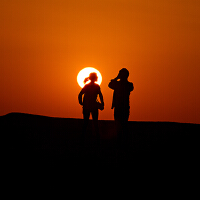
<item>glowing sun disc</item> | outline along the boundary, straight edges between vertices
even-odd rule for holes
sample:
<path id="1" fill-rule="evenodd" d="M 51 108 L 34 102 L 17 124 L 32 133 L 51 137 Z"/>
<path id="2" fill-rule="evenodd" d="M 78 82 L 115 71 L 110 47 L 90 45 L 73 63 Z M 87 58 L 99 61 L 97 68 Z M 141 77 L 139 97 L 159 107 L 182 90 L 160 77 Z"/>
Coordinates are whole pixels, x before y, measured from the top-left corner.
<path id="1" fill-rule="evenodd" d="M 78 73 L 77 77 L 77 81 L 80 87 L 83 88 L 85 84 L 87 84 L 91 81 L 86 81 L 88 82 L 84 83 L 84 79 L 90 76 L 88 75 L 93 72 L 97 73 L 98 79 L 96 83 L 99 85 L 100 85 L 102 81 L 102 77 L 100 72 L 96 69 L 91 67 L 87 67 L 83 69 Z"/>

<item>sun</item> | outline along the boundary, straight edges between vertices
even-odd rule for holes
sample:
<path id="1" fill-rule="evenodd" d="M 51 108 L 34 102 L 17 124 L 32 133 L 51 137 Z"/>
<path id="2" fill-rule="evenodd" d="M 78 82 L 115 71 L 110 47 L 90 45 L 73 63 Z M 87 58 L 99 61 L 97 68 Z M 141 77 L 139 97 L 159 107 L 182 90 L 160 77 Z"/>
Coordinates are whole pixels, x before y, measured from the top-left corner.
<path id="1" fill-rule="evenodd" d="M 78 73 L 77 77 L 77 81 L 80 87 L 83 88 L 86 83 L 87 85 L 90 81 L 90 80 L 85 83 L 84 84 L 84 79 L 90 76 L 88 75 L 93 72 L 97 73 L 98 79 L 96 83 L 99 85 L 100 85 L 102 81 L 102 77 L 100 72 L 96 69 L 92 67 L 87 67 L 83 69 Z"/>

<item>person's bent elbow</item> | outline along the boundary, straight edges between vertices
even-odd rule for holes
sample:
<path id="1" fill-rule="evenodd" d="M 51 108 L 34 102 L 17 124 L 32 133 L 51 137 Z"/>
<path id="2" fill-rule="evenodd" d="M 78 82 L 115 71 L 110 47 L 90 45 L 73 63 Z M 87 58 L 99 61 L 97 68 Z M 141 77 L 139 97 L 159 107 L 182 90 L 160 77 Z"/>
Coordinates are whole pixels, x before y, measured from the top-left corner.
<path id="1" fill-rule="evenodd" d="M 114 89 L 115 87 L 114 86 L 115 84 L 113 80 L 112 79 L 108 85 L 109 88 Z"/>

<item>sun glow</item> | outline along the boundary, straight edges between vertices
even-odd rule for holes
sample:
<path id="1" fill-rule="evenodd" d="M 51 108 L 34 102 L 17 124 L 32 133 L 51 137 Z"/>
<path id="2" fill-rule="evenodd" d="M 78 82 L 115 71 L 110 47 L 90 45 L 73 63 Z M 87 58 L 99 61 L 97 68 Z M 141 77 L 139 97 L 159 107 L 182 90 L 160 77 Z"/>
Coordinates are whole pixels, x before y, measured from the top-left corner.
<path id="1" fill-rule="evenodd" d="M 77 77 L 77 81 L 80 87 L 83 88 L 86 83 L 87 85 L 90 81 L 90 80 L 85 83 L 84 84 L 84 79 L 90 76 L 88 75 L 93 72 L 97 73 L 98 79 L 96 83 L 99 85 L 100 85 L 102 81 L 102 77 L 100 72 L 96 69 L 91 67 L 87 67 L 83 69 L 78 73 Z"/>

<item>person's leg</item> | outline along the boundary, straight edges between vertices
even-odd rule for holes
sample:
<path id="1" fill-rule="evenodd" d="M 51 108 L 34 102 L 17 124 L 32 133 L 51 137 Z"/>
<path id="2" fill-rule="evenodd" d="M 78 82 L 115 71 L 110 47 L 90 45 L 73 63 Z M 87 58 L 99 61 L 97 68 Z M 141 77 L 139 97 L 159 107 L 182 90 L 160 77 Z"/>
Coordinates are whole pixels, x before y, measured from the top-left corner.
<path id="1" fill-rule="evenodd" d="M 128 139 L 129 141 L 128 132 L 128 123 L 129 113 L 129 109 L 118 108 L 116 109 L 115 107 L 114 114 L 115 121 L 117 132 L 117 143 L 118 157 L 119 161 L 124 161 L 125 157 L 128 152 Z"/>
<path id="2" fill-rule="evenodd" d="M 117 110 L 115 107 L 114 114 L 114 118 L 116 123 L 116 127 L 119 134 L 119 135 L 123 136 L 121 135 L 126 134 L 127 130 L 127 126 L 129 115 L 129 109 L 121 109 L 117 108 Z"/>
<path id="3" fill-rule="evenodd" d="M 121 141 L 122 139 L 121 145 L 123 157 L 123 162 L 124 162 L 128 159 L 129 153 L 129 138 L 130 140 L 129 135 L 128 123 L 129 113 L 129 109 L 124 109 L 123 112 L 121 120 Z"/>
<path id="4" fill-rule="evenodd" d="M 115 122 L 117 133 L 117 142 L 119 145 L 122 141 L 122 125 L 123 113 L 120 109 L 116 108 L 114 110 L 114 116 Z"/>
<path id="5" fill-rule="evenodd" d="M 82 134 L 81 138 L 81 142 L 83 142 L 85 138 L 86 133 L 89 121 L 90 111 L 86 109 L 83 109 L 83 115 L 84 121 Z"/>
<path id="6" fill-rule="evenodd" d="M 99 155 L 100 157 L 100 136 L 98 124 L 98 109 L 96 109 L 92 111 L 92 115 L 94 127 L 96 136 L 95 141 L 95 148 L 94 150 L 96 151 L 94 151 L 96 155 L 95 158 L 96 159 L 97 159 L 96 161 L 98 162 L 99 157 L 100 159 Z"/>
<path id="7" fill-rule="evenodd" d="M 123 118 L 122 124 L 122 128 L 124 139 L 124 140 L 127 144 L 128 141 L 128 137 L 129 133 L 128 125 L 129 113 L 129 109 L 127 108 L 128 109 L 124 109 Z"/>
<path id="8" fill-rule="evenodd" d="M 117 144 L 116 148 L 117 147 L 116 151 L 117 149 L 116 154 L 117 152 L 116 157 L 117 155 L 116 159 L 118 160 L 116 160 L 119 165 L 123 160 L 122 157 L 123 159 L 123 148 L 122 143 L 123 145 L 122 124 L 122 119 L 121 121 L 122 115 L 121 110 L 117 108 L 114 109 L 114 114 L 115 124 L 117 137 L 116 138 L 116 146 Z"/>
<path id="9" fill-rule="evenodd" d="M 98 144 L 100 141 L 100 137 L 98 123 L 98 109 L 96 109 L 92 111 L 92 115 L 95 131 Z"/>

